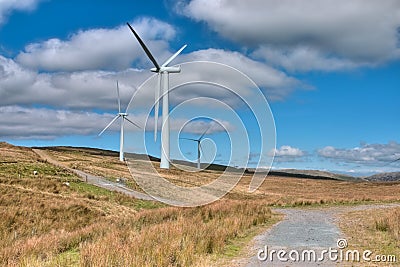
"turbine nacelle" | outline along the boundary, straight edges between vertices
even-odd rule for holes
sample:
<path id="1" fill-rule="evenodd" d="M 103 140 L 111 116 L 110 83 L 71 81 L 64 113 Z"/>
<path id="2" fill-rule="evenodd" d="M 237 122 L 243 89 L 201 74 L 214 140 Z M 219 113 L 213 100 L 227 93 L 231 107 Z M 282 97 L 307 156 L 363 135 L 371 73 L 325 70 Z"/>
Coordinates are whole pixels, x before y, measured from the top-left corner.
<path id="1" fill-rule="evenodd" d="M 170 66 L 172 67 L 167 66 L 163 67 L 164 66 L 160 67 L 160 69 L 155 68 L 151 68 L 151 71 L 157 73 L 180 73 L 181 71 L 181 67 L 179 66 Z"/>

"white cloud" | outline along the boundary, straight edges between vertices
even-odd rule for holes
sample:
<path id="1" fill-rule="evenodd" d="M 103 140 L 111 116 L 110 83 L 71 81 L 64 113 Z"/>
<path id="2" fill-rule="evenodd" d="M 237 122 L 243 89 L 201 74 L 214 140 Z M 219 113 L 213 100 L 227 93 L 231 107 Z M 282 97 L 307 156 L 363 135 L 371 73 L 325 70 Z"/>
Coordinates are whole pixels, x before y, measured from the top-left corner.
<path id="1" fill-rule="evenodd" d="M 112 119 L 112 115 L 106 114 L 108 119 L 104 121 L 104 117 L 93 111 L 105 111 L 113 113 L 117 111 L 116 90 L 116 80 L 119 83 L 123 110 L 140 84 L 152 74 L 149 70 L 134 69 L 127 67 L 134 64 L 151 68 L 151 63 L 135 40 L 128 28 L 124 25 L 113 29 L 96 29 L 78 32 L 65 41 L 54 39 L 28 45 L 25 52 L 21 52 L 15 60 L 0 55 L 0 104 L 4 126 L 1 135 L 10 138 L 50 138 L 71 134 L 81 134 L 85 135 L 95 133 Z M 283 72 L 256 61 L 238 52 L 215 49 L 207 49 L 180 55 L 179 61 L 203 61 L 208 60 L 227 64 L 249 75 L 263 89 L 269 100 L 282 100 L 294 90 L 305 85 L 296 79 L 287 75 Z M 171 55 L 169 42 L 175 35 L 175 29 L 170 25 L 153 19 L 145 18 L 135 22 L 135 26 L 149 45 L 156 58 L 163 60 Z M 170 93 L 171 106 L 196 97 L 207 96 L 227 104 L 236 104 L 238 96 L 209 86 L 208 88 L 191 87 L 176 94 Z M 136 122 L 143 125 L 147 115 L 139 114 L 154 103 L 154 86 L 149 90 L 143 90 L 143 94 L 138 94 L 133 109 L 129 111 Z M 239 95 L 255 95 L 253 87 L 241 84 L 237 76 L 231 74 L 227 76 L 216 77 L 228 84 Z M 219 75 L 206 68 L 188 72 L 192 81 L 203 80 L 212 75 Z M 202 133 L 205 125 L 197 121 L 193 126 L 184 131 L 195 134 Z M 171 130 L 179 130 L 187 120 L 174 118 L 171 122 Z M 83 121 L 89 118 L 97 122 L 83 129 Z M 210 133 L 223 131 L 221 127 L 216 124 L 210 128 Z M 233 129 L 232 124 L 221 119 L 222 124 L 229 130 Z M 170 79 L 172 85 L 180 80 L 182 73 Z M 64 132 L 65 124 L 70 120 L 75 123 Z M 124 35 L 125 40 L 113 42 L 120 35 Z M 13 120 L 23 122 L 21 125 L 14 125 Z M 32 108 L 37 106 L 46 106 L 44 109 Z M 53 123 L 59 125 L 52 128 Z M 35 121 L 40 121 L 36 127 Z"/>
<path id="2" fill-rule="evenodd" d="M 265 59 L 279 63 L 283 60 L 291 69 L 306 70 L 311 68 L 327 70 L 338 69 L 342 64 L 344 68 L 365 65 L 377 64 L 400 57 L 399 41 L 400 13 L 400 2 L 396 0 L 371 1 L 359 0 L 348 1 L 344 0 L 301 0 L 297 1 L 287 0 L 252 0 L 248 1 L 232 0 L 209 1 L 205 0 L 192 0 L 188 2 L 181 1 L 176 8 L 183 14 L 197 21 L 204 21 L 215 31 L 224 37 L 252 48 L 260 48 L 259 55 L 264 54 Z M 300 52 L 308 49 L 315 50 L 304 57 L 313 60 L 311 64 L 303 61 L 297 62 Z M 328 65 L 333 61 L 335 67 L 330 69 Z M 272 48 L 273 55 L 268 50 Z M 309 65 L 304 69 L 303 64 Z"/>
<path id="3" fill-rule="evenodd" d="M 285 146 L 281 146 L 279 149 L 275 149 L 275 153 L 274 151 L 276 157 L 286 156 L 289 157 L 301 157 L 305 155 L 305 152 L 304 152 L 298 148 L 292 147 L 287 145 L 283 145 Z"/>
<path id="4" fill-rule="evenodd" d="M 28 11 L 34 9 L 38 3 L 43 0 L 1 0 L 0 3 L 0 25 L 3 24 L 6 19 L 11 12 L 15 10 L 21 10 Z"/>
<path id="5" fill-rule="evenodd" d="M 289 47 L 285 49 L 281 47 L 280 48 L 269 46 L 262 46 L 253 53 L 255 57 L 267 60 L 271 65 L 281 66 L 287 70 L 293 72 L 298 71 L 302 72 L 315 70 L 330 71 L 344 70 L 353 69 L 362 65 L 372 65 L 367 63 L 362 64 L 356 63 L 348 59 L 340 58 L 333 56 L 327 56 L 316 48 L 304 46 L 297 46 Z"/>
<path id="6" fill-rule="evenodd" d="M 122 25 L 112 29 L 92 29 L 75 33 L 68 40 L 52 39 L 37 43 L 33 43 L 26 46 L 24 51 L 17 56 L 16 61 L 26 67 L 48 71 L 71 71 L 94 70 L 102 69 L 105 70 L 122 70 L 130 67 L 133 62 L 145 64 L 145 66 L 151 66 L 151 62 L 147 58 L 137 41 L 126 25 Z M 133 25 L 140 34 L 156 58 L 163 59 L 169 57 L 169 42 L 175 35 L 175 30 L 171 25 L 153 18 L 142 18 L 133 22 Z"/>
<path id="7" fill-rule="evenodd" d="M 234 126 L 228 121 L 220 120 L 219 123 L 218 123 L 214 121 L 207 122 L 202 120 L 190 121 L 188 124 L 186 119 L 175 119 L 171 128 L 172 130 L 178 131 L 182 129 L 182 133 L 183 132 L 201 135 L 206 132 L 207 135 L 210 134 L 227 131 L 228 132 L 232 131 L 234 130 Z"/>
<path id="8" fill-rule="evenodd" d="M 38 72 L 25 67 L 11 59 L 0 56 L 0 105 L 22 105 L 29 106 L 34 104 L 43 105 L 59 108 L 112 110 L 116 109 L 116 81 L 119 81 L 123 109 L 125 108 L 136 89 L 145 79 L 152 75 L 151 71 L 145 70 L 126 69 L 119 71 L 106 71 L 94 70 L 67 72 Z M 237 52 L 211 49 L 192 52 L 188 54 L 184 54 L 178 59 L 186 61 L 209 60 L 224 63 L 236 68 L 248 74 L 263 90 L 269 100 L 281 100 L 285 98 L 294 90 L 305 85 L 296 79 L 288 76 L 284 73 L 259 62 L 253 60 Z M 175 104 L 199 96 L 207 96 L 222 100 L 226 103 L 235 103 L 237 97 L 224 91 L 213 88 L 209 90 L 200 90 L 192 87 L 187 90 L 182 91 L 178 94 L 171 94 L 171 103 Z M 206 80 L 213 75 L 212 70 L 205 68 L 174 75 L 171 79 L 171 86 L 185 76 L 187 80 L 189 75 L 191 81 Z M 249 94 L 248 84 L 240 87 L 239 77 L 223 75 L 219 77 L 222 84 L 227 84 L 241 96 Z M 147 105 L 152 103 L 154 96 L 154 90 L 145 90 L 140 101 L 135 101 L 140 105 Z"/>
<path id="9" fill-rule="evenodd" d="M 2 138 L 13 139 L 52 139 L 63 136 L 72 135 L 82 135 L 97 134 L 101 129 L 101 125 L 106 126 L 113 116 L 109 114 L 102 115 L 97 113 L 83 112 L 78 112 L 62 110 L 54 110 L 42 108 L 27 108 L 16 106 L 4 106 L 0 108 L 0 125 L 1 123 L 0 135 Z"/>
<path id="10" fill-rule="evenodd" d="M 87 71 L 67 73 L 40 73 L 22 67 L 17 63 L 12 60 L 0 56 L 0 106 L 13 105 L 23 105 L 27 106 L 36 105 L 43 105 L 60 108 L 86 109 L 117 110 L 116 93 L 116 81 L 119 80 L 122 103 L 123 107 L 126 107 L 127 103 L 136 89 L 140 82 L 144 80 L 149 74 L 137 70 L 129 69 L 120 72 L 104 71 Z"/>
<path id="11" fill-rule="evenodd" d="M 327 158 L 339 162 L 350 163 L 373 164 L 382 164 L 382 162 L 390 162 L 399 158 L 400 158 L 400 144 L 394 141 L 387 144 L 369 144 L 363 143 L 358 147 L 346 149 L 337 148 L 330 146 L 325 147 L 319 150 L 318 151 L 318 155 L 322 157 Z"/>
<path id="12" fill-rule="evenodd" d="M 261 88 L 263 89 L 269 100 L 281 100 L 287 97 L 295 88 L 306 87 L 306 86 L 296 79 L 287 75 L 283 72 L 273 68 L 263 63 L 254 60 L 238 52 L 219 49 L 214 49 L 210 48 L 210 49 L 195 51 L 189 54 L 183 56 L 178 60 L 193 61 L 209 61 L 221 63 L 235 68 L 247 75 Z M 228 78 L 221 75 L 221 82 L 224 81 L 223 85 L 232 80 L 232 88 L 237 88 L 239 83 L 233 84 L 238 79 L 234 77 Z M 203 79 L 208 78 L 205 76 L 210 75 L 207 70 L 203 70 Z M 193 80 L 198 80 L 200 77 L 193 77 Z"/>
<path id="13" fill-rule="evenodd" d="M 305 156 L 307 156 L 307 153 L 302 150 L 298 148 L 287 145 L 284 145 L 279 148 L 276 148 L 268 154 L 271 156 L 275 155 L 274 161 L 277 162 L 288 162 L 303 161 Z"/>
<path id="14" fill-rule="evenodd" d="M 93 112 L 87 112 L 64 110 L 56 110 L 45 108 L 29 108 L 17 106 L 2 106 L 0 109 L 0 137 L 7 139 L 51 139 L 71 135 L 97 135 L 113 119 L 116 114 L 105 113 L 101 114 Z M 234 128 L 229 122 L 221 120 L 222 126 L 214 122 L 210 122 L 198 121 L 190 123 L 190 127 L 181 128 L 188 120 L 181 118 L 176 118 L 170 120 L 171 126 L 171 130 L 176 131 L 181 130 L 185 133 L 191 133 L 195 134 L 202 133 L 208 128 L 207 134 L 210 134 L 223 131 L 224 127 L 229 130 Z M 147 115 L 143 114 L 130 114 L 128 118 L 140 126 L 147 125 L 146 130 L 152 132 L 154 129 L 154 119 L 150 118 L 146 125 Z M 142 130 L 128 123 L 124 126 L 130 131 L 140 131 Z M 120 130 L 118 121 L 107 130 L 117 132 Z"/>

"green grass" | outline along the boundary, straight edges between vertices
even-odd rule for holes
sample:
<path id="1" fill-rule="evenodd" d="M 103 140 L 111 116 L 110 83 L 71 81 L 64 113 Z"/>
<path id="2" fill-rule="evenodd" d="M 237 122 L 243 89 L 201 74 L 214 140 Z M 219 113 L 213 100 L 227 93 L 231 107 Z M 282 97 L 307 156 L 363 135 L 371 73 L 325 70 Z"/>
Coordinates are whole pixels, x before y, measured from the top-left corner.
<path id="1" fill-rule="evenodd" d="M 78 193 L 82 194 L 88 198 L 91 199 L 109 201 L 122 205 L 133 208 L 136 210 L 149 209 L 153 209 L 167 206 L 162 203 L 154 201 L 141 200 L 132 198 L 121 193 L 107 190 L 81 181 L 70 182 L 71 189 Z"/>
<path id="2" fill-rule="evenodd" d="M 80 181 L 74 181 L 76 182 L 71 182 L 70 185 L 71 189 L 72 189 L 78 193 L 80 193 L 84 194 L 88 196 L 88 198 L 97 198 L 106 197 L 113 198 L 115 194 L 114 192 L 105 189 Z"/>
<path id="3" fill-rule="evenodd" d="M 364 200 L 345 200 L 321 201 L 317 202 L 309 201 L 298 201 L 290 203 L 280 204 L 270 204 L 269 206 L 276 208 L 297 208 L 301 207 L 308 208 L 334 207 L 343 206 L 353 206 L 360 205 L 377 204 L 398 203 L 399 203 L 399 201 L 387 200 L 388 201 L 366 199 Z"/>
<path id="4" fill-rule="evenodd" d="M 57 255 L 57 257 L 50 262 L 49 266 L 79 266 L 80 262 L 80 256 L 79 249 L 76 247 L 61 253 Z"/>
<path id="5" fill-rule="evenodd" d="M 220 259 L 230 260 L 241 257 L 241 256 L 246 257 L 245 252 L 246 254 L 245 247 L 250 243 L 253 238 L 262 233 L 265 232 L 265 229 L 269 228 L 273 225 L 282 220 L 283 215 L 278 214 L 274 214 L 269 221 L 248 230 L 242 235 L 230 240 L 228 244 L 224 248 L 222 253 L 216 255 L 214 260 L 222 260 Z"/>
<path id="6" fill-rule="evenodd" d="M 33 162 L 31 163 L 0 163 L 0 176 L 10 178 L 18 178 L 41 177 L 54 177 L 62 179 L 68 179 L 76 177 L 72 173 L 64 169 L 42 162 Z M 37 176 L 34 176 L 34 171 L 37 171 Z"/>

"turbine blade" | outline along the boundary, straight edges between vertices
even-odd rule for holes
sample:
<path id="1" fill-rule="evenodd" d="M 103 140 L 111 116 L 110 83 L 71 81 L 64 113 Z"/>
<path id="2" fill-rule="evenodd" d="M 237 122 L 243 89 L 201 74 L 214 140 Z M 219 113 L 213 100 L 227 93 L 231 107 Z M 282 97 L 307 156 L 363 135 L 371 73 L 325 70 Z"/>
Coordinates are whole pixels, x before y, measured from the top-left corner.
<path id="1" fill-rule="evenodd" d="M 150 51 L 144 43 L 140 37 L 129 23 L 127 23 L 127 24 L 134 35 L 142 47 L 145 52 L 156 68 L 157 70 L 157 72 L 160 68 L 159 64 L 157 62 L 153 56 Z"/>
<path id="2" fill-rule="evenodd" d="M 187 45 L 186 44 L 180 49 L 166 61 L 162 64 L 162 67 L 165 67 L 177 57 L 183 50 L 184 49 L 185 49 Z"/>
<path id="3" fill-rule="evenodd" d="M 155 124 L 154 129 L 154 140 L 156 143 L 157 137 L 158 124 L 159 106 L 159 101 L 161 88 L 162 78 L 161 74 L 159 72 L 158 77 L 158 88 L 155 89 L 155 104 L 154 121 Z"/>
<path id="4" fill-rule="evenodd" d="M 178 138 L 184 140 L 196 141 L 196 142 L 199 140 L 188 138 Z"/>
<path id="5" fill-rule="evenodd" d="M 126 117 L 123 118 L 132 124 L 140 129 L 142 129 L 139 125 L 135 123 Z"/>
<path id="6" fill-rule="evenodd" d="M 117 82 L 117 90 L 118 104 L 118 110 L 120 114 L 121 112 L 121 105 L 120 100 L 119 87 L 118 80 Z"/>
<path id="7" fill-rule="evenodd" d="M 208 132 L 212 125 L 210 124 L 209 126 L 203 133 L 199 138 L 198 140 L 201 140 L 207 132 Z"/>
<path id="8" fill-rule="evenodd" d="M 106 131 L 120 116 L 121 115 L 116 115 L 116 117 L 114 117 L 114 118 L 101 132 L 97 135 L 100 136 L 105 132 L 103 131 Z"/>

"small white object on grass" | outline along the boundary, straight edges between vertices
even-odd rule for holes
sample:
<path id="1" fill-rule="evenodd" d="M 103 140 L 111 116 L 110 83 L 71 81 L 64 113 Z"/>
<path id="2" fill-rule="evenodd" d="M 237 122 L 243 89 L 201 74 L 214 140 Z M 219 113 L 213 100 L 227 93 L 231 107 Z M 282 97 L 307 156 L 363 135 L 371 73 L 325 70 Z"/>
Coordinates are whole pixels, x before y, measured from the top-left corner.
<path id="1" fill-rule="evenodd" d="M 34 174 L 36 176 L 38 173 L 35 169 L 33 172 L 33 176 Z"/>

